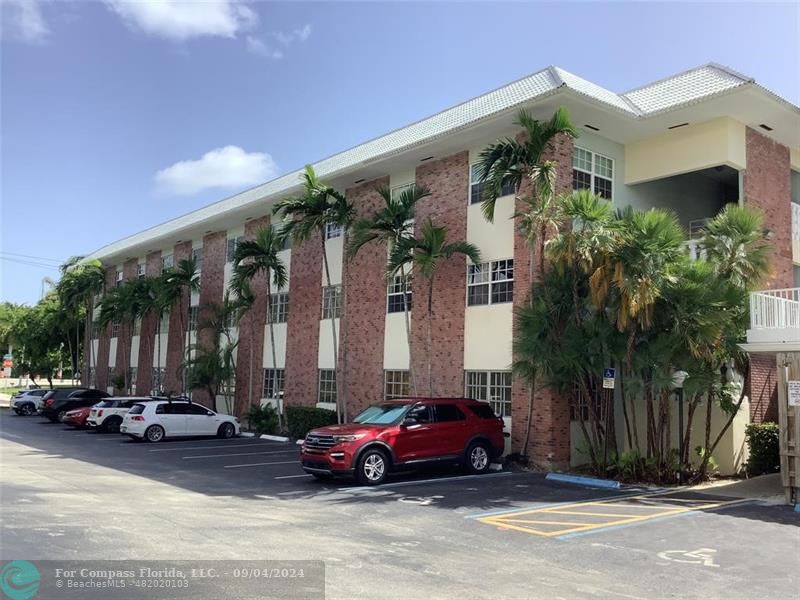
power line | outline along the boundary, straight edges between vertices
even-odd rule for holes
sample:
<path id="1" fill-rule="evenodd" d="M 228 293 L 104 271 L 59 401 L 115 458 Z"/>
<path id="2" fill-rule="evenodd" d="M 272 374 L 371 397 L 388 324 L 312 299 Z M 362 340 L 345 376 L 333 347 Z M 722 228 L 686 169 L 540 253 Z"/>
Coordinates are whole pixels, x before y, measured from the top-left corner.
<path id="1" fill-rule="evenodd" d="M 53 262 L 61 264 L 62 262 L 61 260 L 23 254 L 14 253 L 12 252 L 2 251 L 0 254 L 4 254 L 8 256 L 19 257 L 44 261 Z"/>
<path id="2" fill-rule="evenodd" d="M 43 263 L 4 256 L 0 256 L 0 260 L 10 261 L 15 263 L 55 270 L 59 270 L 57 266 L 50 264 Z"/>

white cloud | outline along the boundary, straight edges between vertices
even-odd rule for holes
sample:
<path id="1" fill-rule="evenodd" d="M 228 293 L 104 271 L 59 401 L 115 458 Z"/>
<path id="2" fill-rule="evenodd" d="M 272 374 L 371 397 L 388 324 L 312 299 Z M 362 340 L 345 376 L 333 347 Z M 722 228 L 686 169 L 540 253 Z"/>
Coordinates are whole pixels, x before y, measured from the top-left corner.
<path id="1" fill-rule="evenodd" d="M 196 37 L 210 36 L 234 38 L 239 33 L 250 29 L 258 23 L 258 15 L 240 0 L 204 0 L 200 2 L 192 2 L 184 0 L 165 0 L 153 1 L 131 0 L 105 0 L 108 6 L 116 13 L 131 27 L 152 35 L 180 41 Z"/>
<path id="2" fill-rule="evenodd" d="M 9 12 L 4 19 L 4 28 L 13 36 L 27 42 L 40 42 L 45 40 L 51 31 L 44 19 L 40 0 L 3 0 L 4 10 Z"/>
<path id="3" fill-rule="evenodd" d="M 262 183 L 275 177 L 278 173 L 278 166 L 268 153 L 249 153 L 237 146 L 230 145 L 212 150 L 204 154 L 200 159 L 180 161 L 156 173 L 155 180 L 158 190 L 163 193 L 178 195 L 192 195 L 209 189 L 220 188 L 242 188 Z"/>
<path id="4" fill-rule="evenodd" d="M 267 46 L 262 40 L 252 36 L 247 36 L 246 41 L 247 47 L 250 52 L 263 57 L 278 60 L 284 57 L 283 50 Z"/>
<path id="5" fill-rule="evenodd" d="M 305 24 L 303 27 L 295 29 L 290 32 L 277 31 L 272 35 L 282 44 L 287 46 L 297 41 L 303 43 L 310 37 L 312 30 L 311 24 Z"/>

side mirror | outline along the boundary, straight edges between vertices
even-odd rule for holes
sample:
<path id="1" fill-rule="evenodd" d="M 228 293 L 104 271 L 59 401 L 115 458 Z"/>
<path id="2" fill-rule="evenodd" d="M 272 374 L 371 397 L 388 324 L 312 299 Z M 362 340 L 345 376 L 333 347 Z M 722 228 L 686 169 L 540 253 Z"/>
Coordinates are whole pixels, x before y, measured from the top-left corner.
<path id="1" fill-rule="evenodd" d="M 404 426 L 409 426 L 418 424 L 418 422 L 416 418 L 412 416 L 406 416 L 403 421 L 402 424 Z"/>
<path id="2" fill-rule="evenodd" d="M 214 416 L 215 413 L 211 412 L 212 411 L 207 411 L 206 415 L 209 416 Z"/>

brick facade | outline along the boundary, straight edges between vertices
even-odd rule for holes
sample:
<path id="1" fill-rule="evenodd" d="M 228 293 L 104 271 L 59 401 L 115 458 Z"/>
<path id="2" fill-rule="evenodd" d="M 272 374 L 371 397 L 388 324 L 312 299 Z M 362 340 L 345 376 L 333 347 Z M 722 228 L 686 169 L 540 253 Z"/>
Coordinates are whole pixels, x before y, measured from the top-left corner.
<path id="1" fill-rule="evenodd" d="M 536 465 L 545 467 L 562 468 L 569 465 L 570 453 L 570 426 L 569 399 L 542 388 L 534 393 L 531 423 L 528 422 L 528 407 L 530 399 L 530 385 L 515 376 L 512 385 L 512 450 L 528 454 Z M 538 277 L 538 257 L 532 266 L 531 248 L 519 230 L 515 227 L 514 248 L 515 285 L 514 304 L 515 308 L 528 303 L 532 277 Z M 573 141 L 568 136 L 559 135 L 543 157 L 556 162 L 556 193 L 570 192 L 572 188 L 572 161 Z M 529 448 L 523 447 L 530 426 Z M 527 193 L 527 185 L 521 191 L 520 195 Z M 518 211 L 523 209 L 522 203 L 518 201 Z M 515 318 L 515 331 L 517 326 Z"/>
<path id="2" fill-rule="evenodd" d="M 318 360 L 318 350 L 320 330 L 322 265 L 322 253 L 319 238 L 313 238 L 291 249 L 291 273 L 289 287 L 289 306 L 287 326 L 285 385 L 284 397 L 286 405 L 305 406 L 314 406 L 317 400 Z"/>
<path id="3" fill-rule="evenodd" d="M 184 350 L 185 338 L 183 334 L 184 329 L 187 325 L 189 304 L 189 294 L 186 290 L 170 310 L 168 341 L 166 351 L 166 370 L 164 380 L 164 390 L 166 394 L 179 394 L 183 388 L 181 379 L 184 359 Z M 191 257 L 192 242 L 182 242 L 174 246 L 173 255 L 174 266 L 177 267 L 180 261 Z"/>
<path id="4" fill-rule="evenodd" d="M 109 376 L 108 378 L 111 332 L 111 323 L 99 331 L 97 356 L 95 364 L 96 374 L 97 388 L 104 391 L 110 384 Z M 115 284 L 116 274 L 116 267 L 110 267 L 105 270 L 106 275 L 105 280 L 105 290 L 109 290 L 113 288 Z"/>
<path id="5" fill-rule="evenodd" d="M 150 395 L 153 385 L 153 367 L 155 350 L 158 315 L 152 312 L 143 317 L 141 326 L 136 387 L 135 394 L 140 395 Z M 145 276 L 150 277 L 159 277 L 161 270 L 161 252 L 153 252 L 147 255 L 145 265 Z"/>
<path id="6" fill-rule="evenodd" d="M 225 273 L 227 236 L 225 230 L 208 234 L 203 237 L 203 260 L 200 275 L 199 309 L 197 319 L 196 342 L 199 352 L 213 347 L 214 334 L 209 328 L 202 326 L 214 317 L 214 311 L 218 311 L 223 302 L 225 289 Z M 201 403 L 210 408 L 216 408 L 216 399 L 211 397 L 205 389 L 196 389 L 191 391 L 193 401 Z M 189 308 L 187 304 L 186 315 L 187 320 Z"/>
<path id="7" fill-rule="evenodd" d="M 432 387 L 434 396 L 464 396 L 464 329 L 466 286 L 466 259 L 462 254 L 439 264 L 435 273 L 432 309 Z M 466 240 L 466 214 L 469 196 L 469 156 L 466 151 L 438 160 L 433 160 L 416 167 L 416 184 L 427 188 L 432 194 L 419 202 L 416 207 L 415 232 L 419 237 L 422 225 L 429 217 L 436 226 L 446 226 L 448 243 Z M 412 340 L 414 368 L 420 395 L 428 395 L 427 342 L 428 313 L 427 308 L 428 282 L 418 275 L 413 282 Z"/>
<path id="8" fill-rule="evenodd" d="M 236 374 L 237 381 L 234 414 L 241 415 L 246 413 L 250 406 L 259 404 L 262 393 L 262 372 L 264 345 L 264 328 L 267 318 L 268 299 L 267 290 L 267 279 L 265 273 L 259 273 L 251 282 L 251 288 L 255 298 L 254 303 L 239 324 L 239 343 L 237 351 Z M 252 240 L 261 229 L 270 227 L 270 217 L 267 216 L 245 222 L 245 239 Z"/>
<path id="9" fill-rule="evenodd" d="M 126 377 L 126 370 L 130 369 L 133 326 L 133 323 L 126 319 L 121 322 L 117 341 L 116 356 L 114 372 L 116 377 Z M 129 281 L 134 280 L 137 276 L 137 267 L 138 263 L 137 259 L 132 259 L 125 262 L 123 266 L 123 281 Z"/>
<path id="10" fill-rule="evenodd" d="M 386 280 L 384 276 L 387 257 L 387 246 L 380 242 L 373 242 L 364 246 L 355 257 L 344 261 L 343 276 L 346 291 L 343 306 L 344 315 L 339 352 L 340 371 L 344 374 L 339 379 L 342 383 L 340 391 L 347 404 L 347 414 L 350 418 L 367 406 L 381 400 L 383 396 L 383 369 L 386 304 Z M 369 216 L 383 205 L 383 200 L 376 190 L 377 187 L 389 187 L 388 177 L 379 180 L 368 182 L 347 190 L 346 196 L 355 206 L 358 218 Z"/>
<path id="11" fill-rule="evenodd" d="M 746 133 L 746 152 L 747 168 L 744 174 L 744 199 L 746 205 L 758 208 L 764 214 L 764 228 L 768 230 L 774 250 L 772 257 L 772 274 L 764 287 L 774 289 L 794 287 L 791 233 L 792 222 L 791 209 L 791 170 L 789 149 L 748 127 Z M 777 421 L 777 376 L 774 356 L 752 355 L 751 360 L 750 385 L 749 394 L 751 410 L 751 418 L 754 422 Z"/>

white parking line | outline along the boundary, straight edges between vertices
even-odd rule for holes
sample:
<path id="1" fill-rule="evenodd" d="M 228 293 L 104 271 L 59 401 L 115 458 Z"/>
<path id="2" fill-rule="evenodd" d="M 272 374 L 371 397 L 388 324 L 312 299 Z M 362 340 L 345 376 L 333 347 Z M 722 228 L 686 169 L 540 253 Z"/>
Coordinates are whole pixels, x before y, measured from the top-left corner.
<path id="1" fill-rule="evenodd" d="M 224 468 L 240 468 L 260 466 L 269 465 L 297 464 L 299 464 L 299 461 L 293 460 L 294 461 L 272 462 L 255 463 L 236 465 L 225 465 Z"/>
<path id="2" fill-rule="evenodd" d="M 422 480 L 413 480 L 381 484 L 376 486 L 346 487 L 339 488 L 338 491 L 346 492 L 379 491 L 384 488 L 426 484 L 431 483 L 455 481 L 475 479 L 483 479 L 501 476 L 509 476 L 513 474 L 509 471 L 504 472 L 448 477 L 435 478 Z"/>
<path id="3" fill-rule="evenodd" d="M 252 442 L 254 443 L 234 444 L 225 444 L 213 446 L 177 447 L 179 448 L 161 448 L 148 450 L 151 452 L 163 452 L 178 451 L 199 450 L 223 448 L 248 447 L 265 446 L 275 446 L 275 444 L 269 443 L 264 443 Z"/>
<path id="4" fill-rule="evenodd" d="M 312 477 L 312 475 L 310 474 L 300 474 L 298 475 L 294 475 L 284 476 L 274 477 L 274 479 L 278 480 L 296 478 L 303 478 Z"/>
<path id="5" fill-rule="evenodd" d="M 292 452 L 290 451 L 270 451 L 268 452 L 235 453 L 204 455 L 185 456 L 181 459 L 188 460 L 192 459 L 211 458 L 226 457 L 243 456 L 256 455 L 279 454 L 287 454 Z"/>

